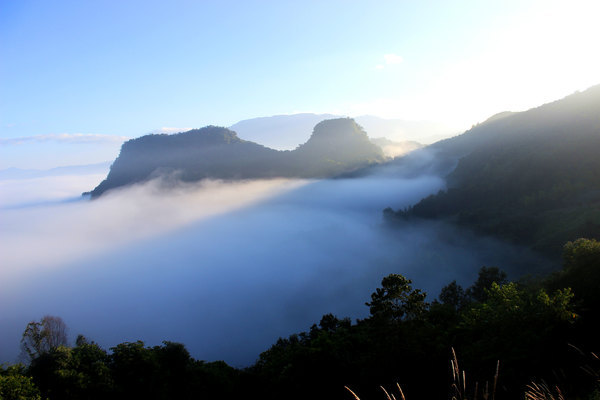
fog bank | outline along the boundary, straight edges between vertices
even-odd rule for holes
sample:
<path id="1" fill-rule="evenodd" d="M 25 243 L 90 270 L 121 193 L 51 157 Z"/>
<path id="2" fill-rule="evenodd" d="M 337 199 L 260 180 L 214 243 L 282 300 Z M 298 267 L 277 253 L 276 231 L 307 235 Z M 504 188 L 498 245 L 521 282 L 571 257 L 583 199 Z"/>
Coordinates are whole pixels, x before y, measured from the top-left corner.
<path id="1" fill-rule="evenodd" d="M 0 354 L 5 362 L 17 357 L 19 337 L 28 321 L 50 314 L 63 317 L 73 336 L 80 333 L 108 348 L 124 341 L 144 340 L 150 346 L 165 340 L 183 342 L 195 358 L 210 360 L 223 359 L 236 367 L 250 364 L 279 337 L 307 329 L 325 313 L 361 318 L 369 313 L 364 303 L 387 273 L 402 273 L 436 297 L 441 287 L 454 279 L 469 285 L 482 265 L 517 268 L 540 261 L 527 251 L 486 238 L 480 238 L 439 222 L 411 222 L 391 230 L 382 223 L 382 210 L 386 207 L 403 208 L 445 187 L 442 178 L 392 166 L 362 178 L 307 181 L 202 182 L 197 185 L 174 185 L 156 181 L 107 194 L 98 200 L 0 210 L 3 226 L 0 242 L 3 257 L 0 284 Z"/>

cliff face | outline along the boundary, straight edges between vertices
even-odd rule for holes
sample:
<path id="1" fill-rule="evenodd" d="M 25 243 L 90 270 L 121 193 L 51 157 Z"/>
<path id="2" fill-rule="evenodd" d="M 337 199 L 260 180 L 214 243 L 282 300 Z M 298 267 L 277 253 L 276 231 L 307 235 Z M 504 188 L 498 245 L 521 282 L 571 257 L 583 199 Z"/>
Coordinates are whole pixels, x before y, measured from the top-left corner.
<path id="1" fill-rule="evenodd" d="M 211 126 L 173 135 L 147 135 L 124 143 L 118 157 L 112 165 L 108 177 L 91 192 L 92 197 L 98 197 L 107 190 L 147 180 L 161 175 L 174 174 L 183 181 L 195 181 L 207 178 L 220 179 L 249 179 L 279 177 L 321 178 L 334 175 L 384 160 L 381 149 L 370 142 L 365 132 L 351 118 L 322 121 L 317 125 L 308 141 L 293 151 L 277 151 L 252 142 L 241 140 L 236 133 L 226 128 Z"/>

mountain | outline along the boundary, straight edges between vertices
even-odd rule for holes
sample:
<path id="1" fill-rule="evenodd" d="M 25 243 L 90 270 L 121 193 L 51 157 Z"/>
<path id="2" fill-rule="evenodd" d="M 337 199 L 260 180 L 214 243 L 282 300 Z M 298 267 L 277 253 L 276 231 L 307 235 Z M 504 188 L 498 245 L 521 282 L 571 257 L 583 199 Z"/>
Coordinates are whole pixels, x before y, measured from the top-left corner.
<path id="1" fill-rule="evenodd" d="M 371 142 L 364 130 L 352 118 L 340 118 L 320 122 L 315 126 L 312 134 L 308 141 L 289 154 L 293 167 L 292 176 L 317 177 L 331 176 L 364 167 L 368 165 L 385 161 L 381 148 Z"/>
<path id="2" fill-rule="evenodd" d="M 30 169 L 11 168 L 0 170 L 0 180 L 30 179 L 54 176 L 77 175 L 104 174 L 110 165 L 110 162 L 104 162 L 95 164 L 68 166 L 58 167 L 46 170 Z"/>
<path id="3" fill-rule="evenodd" d="M 232 180 L 281 177 L 318 178 L 331 176 L 384 161 L 382 150 L 377 146 L 371 143 L 366 133 L 354 120 L 347 118 L 340 118 L 317 123 L 308 141 L 293 151 L 278 151 L 253 142 L 240 139 L 234 131 L 226 128 L 212 126 L 172 135 L 160 134 L 147 135 L 125 142 L 106 179 L 99 184 L 91 193 L 91 197 L 96 197 L 108 190 L 151 179 L 160 176 L 173 176 L 182 181 L 196 181 L 207 178 Z"/>
<path id="4" fill-rule="evenodd" d="M 600 84 L 583 92 L 577 92 L 565 98 L 524 112 L 498 114 L 461 135 L 429 146 L 439 157 L 458 160 L 456 167 L 447 177 L 448 190 L 422 200 L 408 210 L 396 212 L 395 217 L 447 218 L 481 232 L 526 245 L 550 254 L 558 254 L 564 242 L 581 237 L 600 238 L 600 126 Z"/>
<path id="5" fill-rule="evenodd" d="M 237 132 L 240 138 L 260 143 L 274 149 L 283 150 L 293 150 L 308 139 L 311 129 L 319 122 L 328 119 L 340 118 L 340 116 L 325 114 L 299 113 L 301 114 L 280 115 L 243 120 L 229 127 L 233 131 Z M 381 137 L 398 142 L 414 141 L 428 144 L 457 133 L 443 124 L 424 121 L 409 121 L 398 119 L 386 119 L 368 115 L 354 117 L 354 120 L 368 132 L 371 137 Z"/>
<path id="6" fill-rule="evenodd" d="M 271 148 L 279 150 L 292 150 L 306 142 L 309 138 L 312 128 L 320 122 L 329 119 L 340 118 L 340 116 L 329 114 L 298 113 L 300 114 L 283 115 L 279 115 L 268 117 L 262 117 L 239 121 L 228 128 L 237 133 L 243 139 L 261 143 Z"/>

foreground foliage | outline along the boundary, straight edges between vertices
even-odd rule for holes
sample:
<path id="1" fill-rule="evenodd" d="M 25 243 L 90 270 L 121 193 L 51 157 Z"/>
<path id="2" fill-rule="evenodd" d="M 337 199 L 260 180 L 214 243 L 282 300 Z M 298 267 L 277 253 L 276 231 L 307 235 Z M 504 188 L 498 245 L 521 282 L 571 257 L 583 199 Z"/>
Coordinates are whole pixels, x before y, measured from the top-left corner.
<path id="1" fill-rule="evenodd" d="M 595 398 L 600 368 L 598 357 L 588 352 L 598 346 L 600 297 L 596 292 L 600 279 L 600 243 L 594 240 L 581 239 L 566 244 L 564 252 L 564 269 L 542 280 L 508 281 L 505 273 L 494 267 L 483 267 L 473 285 L 465 289 L 454 281 L 443 288 L 437 300 L 427 302 L 425 293 L 412 287 L 412 281 L 395 273 L 382 279 L 382 287 L 375 290 L 368 304 L 371 317 L 356 321 L 327 314 L 307 331 L 281 338 L 260 356 L 255 365 L 243 370 L 235 369 L 222 362 L 204 362 L 193 359 L 182 344 L 166 342 L 159 346 L 148 347 L 141 341 L 121 343 L 108 351 L 80 336 L 72 348 L 61 342 L 38 348 L 28 367 L 14 366 L 0 370 L 0 399 L 99 399 L 240 398 L 245 397 L 269 399 L 334 398 L 352 398 L 345 386 L 364 397 L 377 393 L 378 386 L 391 387 L 398 382 L 407 398 L 443 398 L 452 395 L 458 398 L 473 398 L 476 392 L 481 396 L 492 387 L 495 398 L 546 398 Z M 30 329 L 40 323 L 31 322 L 24 333 L 24 341 L 38 337 L 38 331 Z M 452 347 L 460 354 L 462 369 L 458 373 L 456 357 L 449 352 Z M 454 380 L 449 382 L 449 371 L 454 371 Z"/>

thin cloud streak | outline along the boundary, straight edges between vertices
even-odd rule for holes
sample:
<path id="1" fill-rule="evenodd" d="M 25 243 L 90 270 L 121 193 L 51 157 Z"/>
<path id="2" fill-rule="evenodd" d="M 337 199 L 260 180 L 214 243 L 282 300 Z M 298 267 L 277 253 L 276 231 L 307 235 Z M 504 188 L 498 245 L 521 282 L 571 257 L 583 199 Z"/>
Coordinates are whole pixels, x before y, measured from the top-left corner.
<path id="1" fill-rule="evenodd" d="M 119 136 L 102 134 L 66 133 L 62 133 L 58 134 L 45 134 L 11 138 L 0 138 L 0 145 L 19 145 L 29 143 L 57 142 L 61 143 L 78 144 L 109 143 L 118 143 L 126 141 L 131 138 L 124 136 Z"/>
<path id="2" fill-rule="evenodd" d="M 404 61 L 402 57 L 396 54 L 390 53 L 383 55 L 384 63 L 382 64 L 377 64 L 374 69 L 381 70 L 382 70 L 386 68 L 386 66 L 396 65 L 400 64 Z"/>

